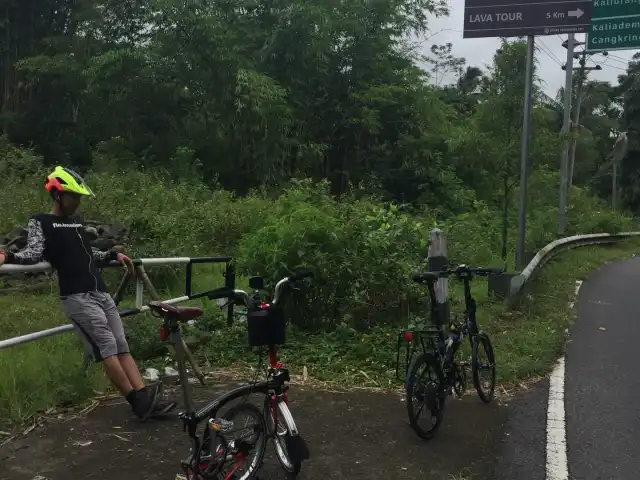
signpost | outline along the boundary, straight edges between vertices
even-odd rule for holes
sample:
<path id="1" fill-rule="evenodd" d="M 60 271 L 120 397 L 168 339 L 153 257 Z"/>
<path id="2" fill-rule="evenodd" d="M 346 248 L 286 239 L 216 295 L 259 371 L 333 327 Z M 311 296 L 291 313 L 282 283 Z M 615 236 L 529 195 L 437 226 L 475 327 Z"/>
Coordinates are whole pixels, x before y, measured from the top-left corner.
<path id="1" fill-rule="evenodd" d="M 586 36 L 586 48 L 587 52 L 609 51 L 613 50 L 640 49 L 640 0 L 593 0 L 592 18 L 591 27 Z"/>
<path id="2" fill-rule="evenodd" d="M 640 1 L 640 0 L 466 0 L 463 38 L 502 37 L 515 37 L 533 35 L 552 35 L 564 33 L 582 33 L 587 32 L 591 23 L 591 15 L 593 3 L 600 1 Z"/>
<path id="3" fill-rule="evenodd" d="M 528 36 L 527 47 L 526 78 L 521 155 L 520 194 L 518 226 L 518 236 L 516 250 L 516 268 L 524 268 L 524 261 L 529 145 L 531 114 L 534 45 L 535 35 L 545 35 L 585 33 L 590 29 L 593 5 L 599 2 L 615 3 L 620 2 L 640 2 L 640 0 L 466 0 L 463 38 L 504 37 Z"/>

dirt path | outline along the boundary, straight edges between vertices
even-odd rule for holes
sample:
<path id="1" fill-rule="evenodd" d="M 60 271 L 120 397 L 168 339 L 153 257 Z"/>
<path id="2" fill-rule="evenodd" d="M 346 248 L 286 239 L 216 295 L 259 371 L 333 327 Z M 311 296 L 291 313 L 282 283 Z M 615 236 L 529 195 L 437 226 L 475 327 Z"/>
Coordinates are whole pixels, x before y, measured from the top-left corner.
<path id="1" fill-rule="evenodd" d="M 449 399 L 444 424 L 437 437 L 428 443 L 419 439 L 409 427 L 404 403 L 399 394 L 359 392 L 331 393 L 293 386 L 291 393 L 291 407 L 299 427 L 311 450 L 311 459 L 305 463 L 298 479 L 309 480 L 333 478 L 374 480 L 379 479 L 460 480 L 472 479 L 492 480 L 498 477 L 495 472 L 508 414 L 506 408 L 496 404 L 484 405 L 473 393 L 460 400 Z M 83 418 L 53 422 L 0 448 L 0 479 L 23 480 L 60 480 L 71 478 L 109 480 L 172 479 L 179 470 L 179 461 L 188 454 L 188 439 L 176 418 L 142 424 L 133 419 L 127 404 L 100 406 Z M 270 445 L 259 477 L 263 480 L 284 480 Z M 211 398 L 229 384 L 197 389 L 197 399 Z"/>

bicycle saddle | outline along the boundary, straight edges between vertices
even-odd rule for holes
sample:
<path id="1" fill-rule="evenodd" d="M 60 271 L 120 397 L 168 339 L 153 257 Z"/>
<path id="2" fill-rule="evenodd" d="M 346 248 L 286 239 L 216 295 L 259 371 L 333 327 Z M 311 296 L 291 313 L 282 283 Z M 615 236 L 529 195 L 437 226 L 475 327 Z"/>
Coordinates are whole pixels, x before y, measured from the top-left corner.
<path id="1" fill-rule="evenodd" d="M 203 310 L 196 307 L 177 307 L 167 303 L 154 301 L 149 303 L 150 310 L 161 317 L 171 317 L 182 322 L 187 322 L 200 316 L 203 314 Z"/>

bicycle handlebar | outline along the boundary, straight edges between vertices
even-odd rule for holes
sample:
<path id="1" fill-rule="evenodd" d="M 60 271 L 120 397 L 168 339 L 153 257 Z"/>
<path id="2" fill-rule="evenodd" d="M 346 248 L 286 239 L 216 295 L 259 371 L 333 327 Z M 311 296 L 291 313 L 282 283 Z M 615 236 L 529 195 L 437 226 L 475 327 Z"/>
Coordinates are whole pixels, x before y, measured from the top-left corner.
<path id="1" fill-rule="evenodd" d="M 276 305 L 280 299 L 281 294 L 284 288 L 289 284 L 314 276 L 313 272 L 309 270 L 302 270 L 289 277 L 286 277 L 278 281 L 275 287 L 271 304 Z M 227 297 L 240 298 L 248 309 L 252 304 L 252 300 L 249 293 L 240 289 L 235 289 L 227 292 L 218 291 L 214 294 L 209 295 L 210 299 Z M 233 295 L 229 295 L 230 292 Z"/>
<path id="2" fill-rule="evenodd" d="M 466 273 L 467 272 L 473 275 L 482 276 L 500 275 L 505 272 L 505 268 L 497 268 L 493 267 L 489 268 L 478 267 L 474 268 L 468 267 L 462 265 L 458 267 L 458 271 L 463 267 L 465 267 L 467 271 L 463 272 L 457 271 L 456 274 Z"/>
<path id="3" fill-rule="evenodd" d="M 452 275 L 462 277 L 466 275 L 475 276 L 484 276 L 499 275 L 505 272 L 505 268 L 494 268 L 472 267 L 463 264 L 456 267 L 447 267 L 441 271 L 429 272 L 416 272 L 412 273 L 412 278 L 415 282 L 436 281 L 440 278 L 446 278 Z"/>

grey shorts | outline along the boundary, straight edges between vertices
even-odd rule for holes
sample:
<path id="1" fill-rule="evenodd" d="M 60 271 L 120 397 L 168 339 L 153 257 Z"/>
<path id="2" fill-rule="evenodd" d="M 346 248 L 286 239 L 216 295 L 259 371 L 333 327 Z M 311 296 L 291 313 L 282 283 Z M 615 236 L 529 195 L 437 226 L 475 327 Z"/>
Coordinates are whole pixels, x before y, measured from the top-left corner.
<path id="1" fill-rule="evenodd" d="M 61 297 L 62 309 L 73 324 L 77 333 L 82 339 L 95 362 L 100 362 L 105 358 L 116 355 L 129 353 L 129 347 L 125 335 L 123 325 L 116 306 L 113 300 L 109 294 L 97 291 L 92 291 L 87 293 L 74 294 Z"/>

